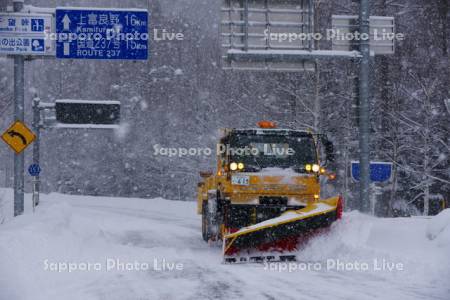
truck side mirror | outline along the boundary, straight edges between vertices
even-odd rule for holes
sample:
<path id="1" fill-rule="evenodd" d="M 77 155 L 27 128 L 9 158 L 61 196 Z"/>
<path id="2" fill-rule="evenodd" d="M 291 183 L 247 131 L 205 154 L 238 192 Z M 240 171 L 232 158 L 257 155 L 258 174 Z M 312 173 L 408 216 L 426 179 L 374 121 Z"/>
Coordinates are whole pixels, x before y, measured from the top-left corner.
<path id="1" fill-rule="evenodd" d="M 321 139 L 322 144 L 324 147 L 326 157 L 326 161 L 327 163 L 331 162 L 331 163 L 335 161 L 335 157 L 334 146 L 332 142 L 324 135 L 323 135 Z"/>
<path id="2" fill-rule="evenodd" d="M 200 177 L 205 178 L 207 178 L 213 175 L 213 172 L 209 171 L 203 171 L 199 172 Z"/>

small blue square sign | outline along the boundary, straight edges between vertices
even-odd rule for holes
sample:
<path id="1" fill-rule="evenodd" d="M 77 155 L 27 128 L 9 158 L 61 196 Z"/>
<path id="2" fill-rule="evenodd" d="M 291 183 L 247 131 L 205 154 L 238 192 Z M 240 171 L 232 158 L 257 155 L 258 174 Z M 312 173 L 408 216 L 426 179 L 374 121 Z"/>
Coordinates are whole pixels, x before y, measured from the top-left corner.
<path id="1" fill-rule="evenodd" d="M 391 180 L 392 172 L 392 162 L 370 162 L 370 180 L 373 182 L 386 182 Z M 351 174 L 352 178 L 356 181 L 360 181 L 360 164 L 356 161 L 351 161 Z"/>
<path id="2" fill-rule="evenodd" d="M 44 30 L 44 19 L 31 19 L 31 31 L 34 32 L 43 32 Z"/>
<path id="3" fill-rule="evenodd" d="M 39 165 L 40 164 L 33 164 L 29 166 L 28 171 L 31 176 L 39 176 L 40 172 L 41 174 L 41 169 Z"/>
<path id="4" fill-rule="evenodd" d="M 44 39 L 32 39 L 31 42 L 31 48 L 33 52 L 44 52 L 45 48 L 44 47 Z"/>

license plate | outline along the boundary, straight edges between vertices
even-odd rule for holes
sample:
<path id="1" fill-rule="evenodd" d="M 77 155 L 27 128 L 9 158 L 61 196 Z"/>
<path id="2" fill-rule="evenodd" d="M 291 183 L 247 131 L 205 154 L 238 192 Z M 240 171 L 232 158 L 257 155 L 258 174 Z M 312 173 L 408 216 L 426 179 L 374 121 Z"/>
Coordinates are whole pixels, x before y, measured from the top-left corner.
<path id="1" fill-rule="evenodd" d="M 231 181 L 232 185 L 249 185 L 249 176 L 232 176 Z"/>

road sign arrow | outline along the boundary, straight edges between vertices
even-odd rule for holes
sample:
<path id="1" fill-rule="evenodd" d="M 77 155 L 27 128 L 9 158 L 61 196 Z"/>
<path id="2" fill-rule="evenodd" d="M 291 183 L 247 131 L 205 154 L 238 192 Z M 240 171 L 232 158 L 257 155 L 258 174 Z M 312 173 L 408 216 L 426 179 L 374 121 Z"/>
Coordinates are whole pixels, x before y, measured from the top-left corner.
<path id="1" fill-rule="evenodd" d="M 66 56 L 70 55 L 70 44 L 68 43 L 64 43 L 64 47 L 63 45 L 64 48 L 63 52 L 64 56 Z"/>
<path id="2" fill-rule="evenodd" d="M 66 13 L 62 20 L 63 25 L 63 29 L 66 30 L 70 30 L 70 25 L 71 21 L 67 14 Z"/>
<path id="3" fill-rule="evenodd" d="M 16 137 L 20 138 L 23 144 L 23 145 L 27 145 L 27 141 L 25 137 L 20 133 L 13 130 L 12 130 L 8 132 L 8 134 L 11 138 Z"/>
<path id="4" fill-rule="evenodd" d="M 36 136 L 25 124 L 20 121 L 16 121 L 1 135 L 1 139 L 8 145 L 18 154 L 25 150 L 36 138 Z"/>

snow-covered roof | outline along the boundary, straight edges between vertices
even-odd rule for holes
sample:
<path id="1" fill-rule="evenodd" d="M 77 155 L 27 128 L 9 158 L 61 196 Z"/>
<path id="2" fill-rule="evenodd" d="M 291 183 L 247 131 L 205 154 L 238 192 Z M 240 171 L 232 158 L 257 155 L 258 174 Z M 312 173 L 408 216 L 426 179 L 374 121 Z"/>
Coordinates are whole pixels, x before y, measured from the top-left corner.
<path id="1" fill-rule="evenodd" d="M 87 100 L 69 99 L 58 99 L 60 100 L 56 100 L 55 103 L 64 103 L 83 104 L 103 104 L 116 105 L 120 105 L 120 101 L 112 100 Z"/>

